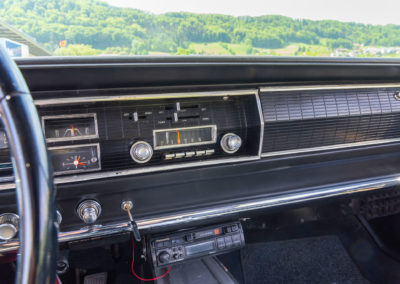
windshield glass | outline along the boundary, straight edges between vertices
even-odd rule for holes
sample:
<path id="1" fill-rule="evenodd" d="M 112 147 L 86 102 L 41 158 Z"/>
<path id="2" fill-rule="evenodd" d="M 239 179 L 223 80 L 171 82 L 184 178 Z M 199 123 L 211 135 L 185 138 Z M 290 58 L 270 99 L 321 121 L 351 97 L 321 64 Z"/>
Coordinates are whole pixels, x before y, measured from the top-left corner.
<path id="1" fill-rule="evenodd" d="M 254 0 L 241 1 L 229 0 L 146 0 L 140 1 L 122 0 L 0 0 L 0 44 L 4 45 L 14 57 L 57 55 L 57 56 L 108 55 L 200 55 L 217 56 L 221 55 L 238 56 L 248 55 L 255 56 L 298 56 L 351 57 L 400 57 L 400 0 L 382 0 L 378 2 L 369 0 L 337 0 L 333 1 L 315 0 L 284 0 L 276 1 Z"/>

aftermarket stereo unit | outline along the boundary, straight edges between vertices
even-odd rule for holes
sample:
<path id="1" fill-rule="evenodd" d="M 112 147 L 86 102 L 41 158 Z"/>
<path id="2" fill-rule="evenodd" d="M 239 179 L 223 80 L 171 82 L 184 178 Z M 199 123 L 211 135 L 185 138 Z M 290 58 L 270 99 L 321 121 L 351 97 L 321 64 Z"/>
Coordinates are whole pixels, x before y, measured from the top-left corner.
<path id="1" fill-rule="evenodd" d="M 245 243 L 242 226 L 239 222 L 235 222 L 194 230 L 184 231 L 172 234 L 159 236 L 150 239 L 150 250 L 153 263 L 155 267 L 161 267 L 166 266 L 186 260 L 196 258 L 203 257 L 208 255 L 219 254 L 243 247 Z"/>

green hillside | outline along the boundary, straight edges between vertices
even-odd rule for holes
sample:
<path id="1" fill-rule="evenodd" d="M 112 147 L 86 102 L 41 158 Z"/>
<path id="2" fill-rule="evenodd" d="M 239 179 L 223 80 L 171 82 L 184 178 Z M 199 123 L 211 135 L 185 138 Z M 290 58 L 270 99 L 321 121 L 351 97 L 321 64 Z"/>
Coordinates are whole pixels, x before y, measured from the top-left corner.
<path id="1" fill-rule="evenodd" d="M 257 17 L 237 17 L 222 15 L 212 15 L 185 13 L 167 13 L 160 16 L 133 9 L 114 7 L 96 0 L 1 0 L 0 5 L 0 18 L 31 36 L 58 55 L 78 54 L 152 54 L 156 53 L 179 54 L 211 54 L 302 55 L 328 55 L 338 48 L 345 48 L 352 50 L 367 46 L 385 47 L 400 47 L 400 26 L 394 25 L 379 26 L 335 21 L 321 21 L 299 20 L 273 15 Z M 60 40 L 67 40 L 67 48 L 57 48 Z M 358 56 L 369 55 L 364 52 Z"/>

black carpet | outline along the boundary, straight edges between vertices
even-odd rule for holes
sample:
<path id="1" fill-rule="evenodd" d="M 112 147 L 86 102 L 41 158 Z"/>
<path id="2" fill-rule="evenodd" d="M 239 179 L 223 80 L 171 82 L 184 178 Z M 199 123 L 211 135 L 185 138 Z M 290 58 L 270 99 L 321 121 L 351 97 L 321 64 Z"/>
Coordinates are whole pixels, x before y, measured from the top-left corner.
<path id="1" fill-rule="evenodd" d="M 335 236 L 325 236 L 323 237 L 317 237 L 291 240 L 262 243 L 249 244 L 241 251 L 243 271 L 246 284 L 261 283 L 338 283 L 352 284 L 359 283 L 370 283 L 364 279 L 346 251 L 339 239 Z"/>

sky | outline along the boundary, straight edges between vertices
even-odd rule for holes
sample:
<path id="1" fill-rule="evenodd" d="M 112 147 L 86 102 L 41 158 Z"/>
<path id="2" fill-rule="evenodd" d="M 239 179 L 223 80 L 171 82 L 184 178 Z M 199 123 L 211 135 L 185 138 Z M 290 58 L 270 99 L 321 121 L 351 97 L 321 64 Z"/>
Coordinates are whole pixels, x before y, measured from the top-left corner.
<path id="1" fill-rule="evenodd" d="M 249 16 L 272 15 L 270 14 L 288 16 L 293 18 L 310 19 L 314 20 L 329 19 L 350 22 L 356 22 L 370 24 L 396 24 L 400 25 L 400 0 L 294 0 L 200 0 L 101 0 L 113 6 L 134 8 L 157 14 L 168 12 L 180 12 L 182 11 L 200 13 L 213 13 L 237 16 Z"/>

